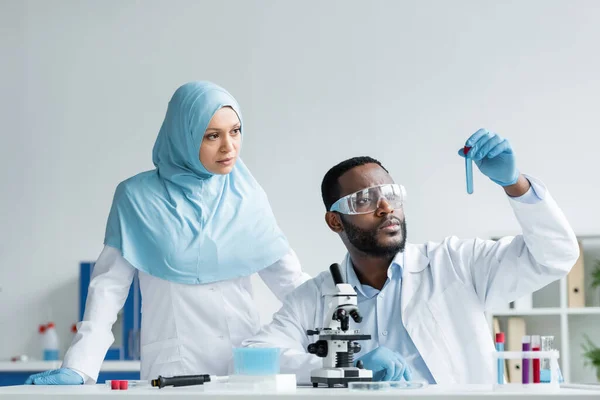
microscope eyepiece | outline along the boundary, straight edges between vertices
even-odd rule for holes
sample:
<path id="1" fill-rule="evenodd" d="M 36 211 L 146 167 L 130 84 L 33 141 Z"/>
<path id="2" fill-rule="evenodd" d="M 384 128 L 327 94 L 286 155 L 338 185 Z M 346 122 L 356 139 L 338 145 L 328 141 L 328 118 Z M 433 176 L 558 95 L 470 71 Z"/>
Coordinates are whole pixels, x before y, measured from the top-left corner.
<path id="1" fill-rule="evenodd" d="M 330 272 L 332 276 L 335 285 L 340 284 L 346 283 L 345 282 L 342 276 L 341 271 L 340 265 L 336 263 L 335 263 L 330 266 Z"/>

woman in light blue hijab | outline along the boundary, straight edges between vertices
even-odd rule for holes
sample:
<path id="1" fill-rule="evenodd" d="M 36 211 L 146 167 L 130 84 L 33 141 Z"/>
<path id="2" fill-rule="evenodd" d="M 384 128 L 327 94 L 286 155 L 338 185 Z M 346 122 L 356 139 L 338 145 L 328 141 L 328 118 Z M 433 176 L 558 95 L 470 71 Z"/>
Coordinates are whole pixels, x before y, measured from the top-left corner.
<path id="1" fill-rule="evenodd" d="M 226 90 L 210 82 L 191 82 L 180 87 L 173 95 L 153 150 L 154 169 L 134 176 L 118 185 L 107 223 L 104 248 L 95 265 L 88 293 L 84 317 L 60 369 L 30 376 L 28 384 L 77 384 L 95 382 L 107 350 L 114 340 L 111 329 L 127 296 L 134 274 L 138 273 L 142 295 L 141 379 L 193 374 L 227 375 L 231 365 L 232 349 L 257 332 L 260 326 L 259 315 L 253 304 L 250 276 L 257 272 L 279 299 L 309 278 L 301 269 L 297 258 L 277 224 L 265 193 L 239 157 L 245 132 L 239 105 Z"/>

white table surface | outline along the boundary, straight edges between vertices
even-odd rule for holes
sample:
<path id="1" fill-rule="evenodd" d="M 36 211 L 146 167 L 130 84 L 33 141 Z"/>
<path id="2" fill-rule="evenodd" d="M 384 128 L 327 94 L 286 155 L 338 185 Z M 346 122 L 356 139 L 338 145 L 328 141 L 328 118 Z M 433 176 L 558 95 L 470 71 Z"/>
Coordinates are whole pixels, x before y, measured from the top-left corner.
<path id="1" fill-rule="evenodd" d="M 24 361 L 20 362 L 0 361 L 0 372 L 38 371 L 45 371 L 60 368 L 62 364 L 62 361 Z M 140 372 L 140 361 L 104 361 L 101 367 L 101 372 Z"/>
<path id="2" fill-rule="evenodd" d="M 0 387 L 0 396 L 1 400 L 16 399 L 39 398 L 47 399 L 82 398 L 106 399 L 125 398 L 129 399 L 138 398 L 142 399 L 152 396 L 186 397 L 195 396 L 207 399 L 216 399 L 255 400 L 266 397 L 272 399 L 314 400 L 318 399 L 335 400 L 345 400 L 349 397 L 386 397 L 401 397 L 405 399 L 431 400 L 450 399 L 454 400 L 463 399 L 493 398 L 495 400 L 521 400 L 534 398 L 541 399 L 551 398 L 572 399 L 600 399 L 600 390 L 591 390 L 568 388 L 562 388 L 557 392 L 553 393 L 527 392 L 492 392 L 491 386 L 481 385 L 462 385 L 450 386 L 432 385 L 423 389 L 386 391 L 382 392 L 357 392 L 342 388 L 325 388 L 299 387 L 294 392 L 282 393 L 272 392 L 252 393 L 216 391 L 208 391 L 202 386 L 195 386 L 179 388 L 170 387 L 161 389 L 148 387 L 134 388 L 124 391 L 113 391 L 105 385 L 86 385 L 82 386 L 22 386 Z"/>

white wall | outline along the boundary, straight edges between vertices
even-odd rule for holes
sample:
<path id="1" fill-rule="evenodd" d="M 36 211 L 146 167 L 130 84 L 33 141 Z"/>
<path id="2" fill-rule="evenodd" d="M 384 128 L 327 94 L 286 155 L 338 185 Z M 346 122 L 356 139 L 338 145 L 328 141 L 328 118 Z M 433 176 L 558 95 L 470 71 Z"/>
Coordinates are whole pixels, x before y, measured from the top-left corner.
<path id="1" fill-rule="evenodd" d="M 276 215 L 308 272 L 314 275 L 342 257 L 344 249 L 339 239 L 324 226 L 319 183 L 328 168 L 347 157 L 366 154 L 379 158 L 410 194 L 406 209 L 410 241 L 439 240 L 448 235 L 485 237 L 515 232 L 518 227 L 501 189 L 479 174 L 475 175 L 475 194 L 466 195 L 463 162 L 455 153 L 473 131 L 484 126 L 510 139 L 522 171 L 544 179 L 578 234 L 600 233 L 598 153 L 600 1 L 396 1 L 360 2 L 338 1 L 5 1 L 0 1 L 1 51 L 0 238 L 0 358 L 35 351 L 37 324 L 52 316 L 64 337 L 77 316 L 78 261 L 94 259 L 101 250 L 105 223 L 116 184 L 131 175 L 151 167 L 151 150 L 173 89 L 188 80 L 210 79 L 229 89 L 243 106 L 247 132 L 243 157 L 270 197 Z M 261 284 L 256 288 L 265 319 L 278 307 Z"/>

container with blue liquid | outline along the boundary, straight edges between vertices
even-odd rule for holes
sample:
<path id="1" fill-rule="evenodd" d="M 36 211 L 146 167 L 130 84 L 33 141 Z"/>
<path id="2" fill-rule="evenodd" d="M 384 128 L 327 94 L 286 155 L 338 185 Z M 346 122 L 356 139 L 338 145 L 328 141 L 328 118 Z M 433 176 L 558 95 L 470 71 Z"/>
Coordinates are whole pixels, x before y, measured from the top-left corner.
<path id="1" fill-rule="evenodd" d="M 253 375 L 257 376 L 276 375 L 280 373 L 280 348 L 275 348 L 246 347 L 242 348 L 233 348 L 234 374 L 237 375 Z"/>

